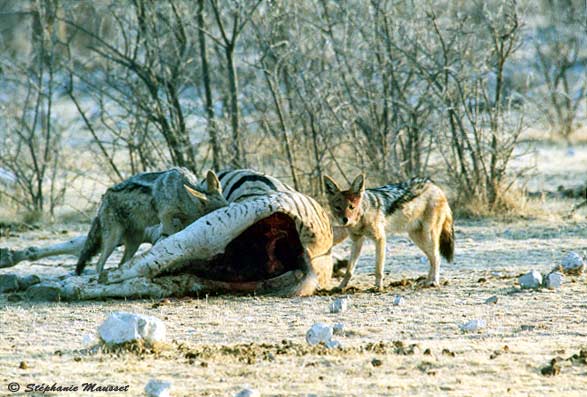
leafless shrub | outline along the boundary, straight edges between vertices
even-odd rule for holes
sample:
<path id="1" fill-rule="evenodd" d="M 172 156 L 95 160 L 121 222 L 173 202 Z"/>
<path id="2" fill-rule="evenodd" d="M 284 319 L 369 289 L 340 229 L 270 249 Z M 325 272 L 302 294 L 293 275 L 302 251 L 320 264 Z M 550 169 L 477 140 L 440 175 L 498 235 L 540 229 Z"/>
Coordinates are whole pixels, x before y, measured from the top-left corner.
<path id="1" fill-rule="evenodd" d="M 578 126 L 579 111 L 587 91 L 587 76 L 584 70 L 587 66 L 587 55 L 583 52 L 587 41 L 587 5 L 584 1 L 562 0 L 543 1 L 541 5 L 544 22 L 540 23 L 535 32 L 536 39 L 533 43 L 536 56 L 533 66 L 539 77 L 534 83 L 535 87 L 534 95 L 539 96 L 535 100 L 539 107 L 545 114 L 552 131 L 560 137 L 569 142 L 573 133 Z"/>
<path id="2" fill-rule="evenodd" d="M 586 84 L 575 71 L 585 67 L 581 33 L 553 37 L 544 33 L 537 42 L 532 35 L 544 26 L 558 33 L 560 19 L 583 14 L 578 0 L 543 0 L 540 7 L 528 1 L 427 2 L 376 0 L 270 2 L 227 0 L 184 0 L 81 3 L 67 0 L 55 2 L 55 40 L 67 72 L 57 76 L 69 102 L 77 109 L 79 132 L 112 182 L 137 172 L 181 164 L 200 174 L 203 169 L 248 166 L 285 178 L 299 190 L 318 196 L 322 195 L 322 176 L 327 173 L 350 180 L 358 171 L 367 173 L 370 185 L 387 183 L 417 175 L 429 175 L 453 188 L 460 203 L 474 203 L 488 211 L 510 206 L 513 182 L 520 176 L 509 167 L 526 121 L 521 108 L 529 98 L 543 108 L 565 137 L 579 125 Z M 526 85 L 515 72 L 533 67 L 539 72 Z M 573 13 L 554 14 L 565 3 L 573 4 Z M 523 23 L 530 12 L 541 12 L 530 27 Z"/>
<path id="3" fill-rule="evenodd" d="M 59 85 L 58 76 L 59 51 L 56 24 L 56 10 L 51 3 L 37 2 L 32 6 L 33 24 L 31 41 L 33 50 L 32 57 L 28 62 L 20 60 L 2 59 L 2 68 L 5 74 L 5 81 L 12 91 L 11 97 L 4 100 L 0 108 L 3 134 L 3 144 L 0 148 L 0 167 L 8 171 L 14 178 L 15 189 L 6 188 L 0 189 L 0 194 L 5 196 L 29 213 L 29 221 L 37 220 L 46 210 L 53 217 L 56 205 L 62 202 L 65 193 L 67 180 L 66 169 L 62 163 L 62 131 L 63 127 L 54 113 L 53 105 Z"/>

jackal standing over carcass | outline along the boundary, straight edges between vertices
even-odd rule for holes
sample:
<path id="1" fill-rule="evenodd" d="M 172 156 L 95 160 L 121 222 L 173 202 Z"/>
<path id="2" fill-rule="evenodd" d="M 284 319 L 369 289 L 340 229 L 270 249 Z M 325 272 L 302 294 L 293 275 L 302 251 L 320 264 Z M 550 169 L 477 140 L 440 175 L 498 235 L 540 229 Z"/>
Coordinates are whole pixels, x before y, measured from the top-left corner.
<path id="1" fill-rule="evenodd" d="M 386 237 L 386 224 L 392 232 L 407 232 L 412 241 L 424 252 L 430 263 L 430 270 L 426 280 L 429 285 L 439 285 L 440 273 L 440 254 L 451 263 L 454 253 L 454 233 L 452 212 L 443 190 L 427 178 L 414 178 L 400 183 L 365 189 L 365 177 L 359 174 L 354 180 L 348 190 L 341 190 L 332 178 L 325 176 L 324 181 L 329 205 L 336 220 L 347 229 L 352 240 L 351 255 L 346 274 L 339 288 L 345 288 L 351 278 L 364 241 L 366 237 L 376 241 L 376 288 L 381 289 L 383 285 Z"/>
<path id="2" fill-rule="evenodd" d="M 185 168 L 173 168 L 168 171 L 140 173 L 108 189 L 102 198 L 98 213 L 93 222 L 85 244 L 80 254 L 76 268 L 76 273 L 81 274 L 88 260 L 100 251 L 101 255 L 96 265 L 97 272 L 102 273 L 106 261 L 116 247 L 122 243 L 125 248 L 120 264 L 129 260 L 137 251 L 141 243 L 146 242 L 155 243 L 158 239 L 166 237 L 183 229 L 197 219 L 214 210 L 227 205 L 227 201 L 223 197 L 220 183 L 214 171 L 208 171 L 206 178 L 207 188 L 205 193 L 198 191 L 196 186 L 198 182 L 195 176 Z"/>

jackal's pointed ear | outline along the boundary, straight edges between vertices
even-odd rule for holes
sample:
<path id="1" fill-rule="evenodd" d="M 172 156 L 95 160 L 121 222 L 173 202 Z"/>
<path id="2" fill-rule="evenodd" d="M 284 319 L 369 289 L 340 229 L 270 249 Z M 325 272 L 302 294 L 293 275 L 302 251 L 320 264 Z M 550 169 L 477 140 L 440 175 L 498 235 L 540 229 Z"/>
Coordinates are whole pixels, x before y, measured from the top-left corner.
<path id="1" fill-rule="evenodd" d="M 360 195 L 364 192 L 365 188 L 365 178 L 363 174 L 359 174 L 353 181 L 351 184 L 350 189 L 353 194 Z"/>
<path id="2" fill-rule="evenodd" d="M 208 199 L 205 194 L 198 191 L 194 189 L 189 186 L 184 184 L 184 187 L 191 196 L 196 199 L 203 203 L 207 203 L 208 201 Z"/>
<path id="3" fill-rule="evenodd" d="M 213 170 L 209 170 L 207 173 L 206 179 L 207 183 L 207 190 L 208 194 L 212 194 L 216 193 L 221 194 L 222 192 L 222 188 L 219 179 Z"/>
<path id="4" fill-rule="evenodd" d="M 340 189 L 340 188 L 332 178 L 326 175 L 323 178 L 326 191 L 327 195 L 333 195 L 341 190 Z"/>

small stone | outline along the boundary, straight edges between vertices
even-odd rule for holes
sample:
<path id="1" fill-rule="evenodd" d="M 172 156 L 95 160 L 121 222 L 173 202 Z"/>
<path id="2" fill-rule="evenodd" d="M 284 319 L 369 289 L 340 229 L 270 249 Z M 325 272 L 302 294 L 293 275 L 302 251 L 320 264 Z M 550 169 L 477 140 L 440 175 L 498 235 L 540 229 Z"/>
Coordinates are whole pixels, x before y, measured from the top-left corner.
<path id="1" fill-rule="evenodd" d="M 379 367 L 383 364 L 382 360 L 375 358 L 373 358 L 371 362 L 372 366 L 375 367 Z"/>
<path id="2" fill-rule="evenodd" d="M 404 305 L 405 303 L 405 299 L 401 296 L 399 295 L 395 295 L 393 301 L 393 305 L 396 306 Z"/>
<path id="3" fill-rule="evenodd" d="M 475 320 L 471 320 L 464 324 L 460 325 L 461 330 L 465 332 L 476 332 L 486 327 L 486 323 L 484 320 L 480 319 L 473 319 Z"/>
<path id="4" fill-rule="evenodd" d="M 306 332 L 306 339 L 307 343 L 311 345 L 315 345 L 321 343 L 325 344 L 330 341 L 333 335 L 333 328 L 330 326 L 323 323 L 316 323 Z"/>
<path id="5" fill-rule="evenodd" d="M 93 345 L 97 343 L 97 339 L 95 335 L 93 334 L 85 334 L 82 338 L 82 344 L 85 346 L 89 346 Z"/>
<path id="6" fill-rule="evenodd" d="M 549 289 L 558 289 L 561 287 L 564 280 L 564 276 L 562 273 L 558 272 L 552 272 L 546 276 L 544 282 L 544 286 Z"/>
<path id="7" fill-rule="evenodd" d="M 432 353 L 430 348 L 426 348 L 423 353 L 425 355 L 431 355 Z"/>
<path id="8" fill-rule="evenodd" d="M 533 270 L 519 277 L 518 279 L 521 289 L 539 289 L 542 285 L 542 277 L 541 273 L 535 270 Z"/>
<path id="9" fill-rule="evenodd" d="M 424 265 L 428 264 L 429 261 L 428 261 L 427 257 L 423 256 L 420 256 L 419 259 L 420 263 Z"/>
<path id="10" fill-rule="evenodd" d="M 18 276 L 14 274 L 0 274 L 0 293 L 19 291 Z"/>
<path id="11" fill-rule="evenodd" d="M 147 397 L 170 397 L 171 382 L 153 379 L 150 379 L 145 388 L 145 392 Z"/>
<path id="12" fill-rule="evenodd" d="M 166 330 L 165 325 L 162 321 L 155 317 L 125 312 L 115 312 L 110 315 L 102 324 L 98 329 L 99 334 L 102 340 L 108 344 L 120 344 L 141 339 L 148 343 L 163 342 L 166 337 Z"/>
<path id="13" fill-rule="evenodd" d="M 236 394 L 235 393 L 235 397 L 260 397 L 261 395 L 259 391 L 255 389 L 249 388 L 244 388 Z"/>
<path id="14" fill-rule="evenodd" d="M 325 346 L 329 349 L 335 349 L 342 348 L 341 342 L 334 340 L 331 339 L 325 343 Z"/>
<path id="15" fill-rule="evenodd" d="M 341 336 L 344 335 L 344 328 L 345 328 L 344 324 L 339 322 L 340 323 L 335 323 L 333 326 L 333 334 Z"/>
<path id="16" fill-rule="evenodd" d="M 484 303 L 487 304 L 497 304 L 498 300 L 498 297 L 494 295 L 486 299 Z"/>
<path id="17" fill-rule="evenodd" d="M 26 361 L 21 361 L 19 365 L 19 369 L 28 369 L 29 367 L 29 366 Z"/>
<path id="18" fill-rule="evenodd" d="M 330 304 L 330 313 L 340 313 L 346 311 L 348 307 L 348 299 L 346 298 L 337 298 L 335 301 Z"/>
<path id="19" fill-rule="evenodd" d="M 579 275 L 584 271 L 585 267 L 585 261 L 578 253 L 574 252 L 569 252 L 563 258 L 561 262 L 562 270 L 564 273 L 571 274 L 575 274 Z"/>

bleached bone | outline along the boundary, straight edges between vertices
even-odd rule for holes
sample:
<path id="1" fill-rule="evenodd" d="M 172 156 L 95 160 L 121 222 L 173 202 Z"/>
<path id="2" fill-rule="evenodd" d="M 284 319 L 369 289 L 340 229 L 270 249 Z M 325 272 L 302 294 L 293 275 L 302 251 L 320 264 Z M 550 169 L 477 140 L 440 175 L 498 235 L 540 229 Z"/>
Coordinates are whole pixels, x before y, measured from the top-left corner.
<path id="1" fill-rule="evenodd" d="M 67 255 L 78 256 L 85 243 L 87 236 L 83 235 L 74 238 L 65 242 L 55 244 L 44 247 L 29 247 L 22 250 L 11 250 L 0 247 L 0 268 L 13 267 L 23 261 L 33 261 L 48 257 L 60 255 Z M 147 228 L 144 233 L 143 241 L 152 244 L 160 238 L 161 229 L 160 225 Z"/>
<path id="2" fill-rule="evenodd" d="M 148 251 L 132 259 L 119 268 L 102 274 L 101 283 L 90 276 L 72 277 L 48 280 L 29 288 L 28 294 L 31 298 L 56 297 L 63 299 L 100 299 L 112 297 L 156 297 L 191 294 L 206 291 L 273 293 L 281 295 L 310 295 L 318 288 L 327 288 L 332 272 L 332 262 L 330 254 L 333 239 L 331 226 L 324 209 L 309 197 L 297 192 L 280 192 L 231 204 L 199 219 L 185 229 L 157 243 Z M 264 263 L 248 264 L 240 262 L 259 241 L 266 243 L 263 248 L 269 259 Z M 281 249 L 291 249 L 291 245 L 300 244 L 295 258 L 276 258 L 276 246 L 283 237 L 288 239 L 281 243 Z M 240 279 L 240 270 L 253 266 L 252 271 L 267 272 L 267 278 L 248 276 Z M 273 272 L 271 266 L 291 267 Z M 223 280 L 224 270 L 233 278 Z M 292 227 L 296 236 L 291 236 L 292 231 L 285 228 Z M 259 233 L 274 233 L 268 236 Z"/>
<path id="3" fill-rule="evenodd" d="M 45 247 L 30 247 L 23 250 L 11 250 L 0 248 L 0 268 L 12 267 L 25 260 L 32 261 L 51 256 L 62 255 L 78 255 L 82 248 L 86 240 L 86 236 L 79 236 L 66 242 L 60 243 Z"/>

